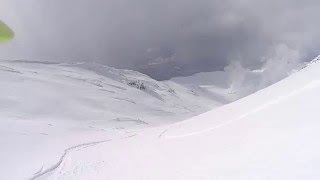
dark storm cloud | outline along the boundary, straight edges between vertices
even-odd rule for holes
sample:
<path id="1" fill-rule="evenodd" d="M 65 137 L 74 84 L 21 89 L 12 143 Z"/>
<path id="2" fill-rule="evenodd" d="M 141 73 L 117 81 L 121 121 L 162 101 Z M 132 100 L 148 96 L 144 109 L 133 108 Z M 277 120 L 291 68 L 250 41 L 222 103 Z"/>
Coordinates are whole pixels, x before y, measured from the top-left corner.
<path id="1" fill-rule="evenodd" d="M 74 1 L 58 0 L 31 0 L 27 1 L 13 0 L 1 0 L 0 13 L 0 18 L 13 27 L 17 34 L 16 39 L 13 43 L 0 46 L 0 55 L 4 58 L 42 59 L 60 61 L 94 61 L 117 67 L 139 70 L 159 79 L 168 78 L 175 75 L 186 75 L 201 71 L 222 70 L 230 61 L 240 61 L 244 66 L 255 68 L 261 66 L 266 60 L 277 57 L 278 47 L 286 47 L 289 53 L 294 52 L 298 55 L 295 61 L 311 57 L 317 54 L 320 39 L 319 26 L 317 22 L 319 18 L 318 12 L 320 2 L 311 0 L 302 1 L 294 0 L 226 0 L 222 1 L 214 0 L 81 0 Z M 293 57 L 286 54 L 282 56 Z"/>

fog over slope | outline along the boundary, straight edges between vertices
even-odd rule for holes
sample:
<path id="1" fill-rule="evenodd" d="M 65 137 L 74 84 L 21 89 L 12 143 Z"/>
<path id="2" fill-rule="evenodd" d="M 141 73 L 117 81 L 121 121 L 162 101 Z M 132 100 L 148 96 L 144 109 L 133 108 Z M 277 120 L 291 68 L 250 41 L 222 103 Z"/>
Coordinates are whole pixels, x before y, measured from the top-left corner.
<path id="1" fill-rule="evenodd" d="M 18 0 L 1 0 L 0 17 L 16 31 L 16 39 L 12 44 L 0 45 L 0 58 L 11 59 L 29 59 L 63 61 L 83 61 L 98 62 L 110 66 L 138 70 L 160 80 L 182 75 L 190 75 L 197 72 L 221 70 L 231 62 L 237 61 L 246 68 L 256 69 L 266 65 L 274 72 L 285 69 L 291 69 L 293 64 L 315 56 L 319 46 L 318 17 L 319 1 L 313 0 L 300 1 L 296 0 L 272 0 L 268 1 L 258 0 L 245 0 L 241 1 L 233 0 L 220 1 L 216 0 L 164 0 L 160 1 L 152 0 L 133 1 L 129 0 L 81 0 L 77 1 L 49 0 L 33 0 L 22 2 Z M 284 59 L 291 63 L 282 63 L 281 68 L 271 65 Z"/>

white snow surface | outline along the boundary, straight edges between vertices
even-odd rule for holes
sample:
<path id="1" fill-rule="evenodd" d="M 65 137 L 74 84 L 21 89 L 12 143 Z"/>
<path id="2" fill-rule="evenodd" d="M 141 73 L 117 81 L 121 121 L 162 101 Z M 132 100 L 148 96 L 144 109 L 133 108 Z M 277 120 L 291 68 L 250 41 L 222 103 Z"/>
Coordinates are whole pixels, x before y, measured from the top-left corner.
<path id="1" fill-rule="evenodd" d="M 1 176 L 5 179 L 73 179 L 161 180 L 165 179 L 184 180 L 222 180 L 305 179 L 312 180 L 320 179 L 320 146 L 316 139 L 320 134 L 320 125 L 318 108 L 320 100 L 320 63 L 313 61 L 311 65 L 283 80 L 265 89 L 229 104 L 225 105 L 204 91 L 191 90 L 171 82 L 157 82 L 132 71 L 109 69 L 105 75 L 99 68 L 81 64 L 75 65 L 1 62 L 1 93 L 0 102 L 1 124 L 0 128 L 1 158 Z M 107 87 L 111 80 L 114 86 L 130 89 L 130 93 L 122 93 L 130 100 L 144 105 L 131 107 L 128 101 L 117 104 L 115 100 L 110 101 L 112 96 L 106 96 L 98 89 Z M 146 79 L 146 91 L 129 86 L 130 77 Z M 209 106 L 217 108 L 184 121 L 173 123 L 187 116 L 191 116 L 205 110 Z M 151 113 L 149 109 L 160 109 L 174 113 Z M 177 96 L 186 96 L 179 101 L 171 97 L 172 92 L 173 88 Z M 192 111 L 187 113 L 171 104 L 178 104 Z M 125 76 L 112 77 L 108 74 L 120 71 Z M 149 88 L 168 85 L 170 89 L 162 90 Z M 86 83 L 93 85 L 84 87 L 83 82 L 78 84 L 84 77 L 85 74 Z M 83 95 L 91 100 L 79 101 Z M 101 81 L 92 84 L 92 79 Z M 100 80 L 100 76 L 109 80 Z M 197 103 L 198 109 L 192 106 Z M 151 86 L 154 82 L 159 86 Z M 104 102 L 103 97 L 109 97 Z M 158 105 L 154 99 L 159 99 Z M 44 110 L 38 112 L 41 106 Z M 128 107 L 133 108 L 126 111 Z M 160 127 L 153 127 L 162 124 Z M 112 112 L 117 112 L 112 116 Z M 120 125 L 125 122 L 125 126 Z"/>
<path id="2" fill-rule="evenodd" d="M 0 174 L 0 179 L 29 179 L 40 173 L 50 170 L 59 163 L 61 157 L 69 150 L 83 148 L 118 137 L 126 137 L 131 136 L 141 129 L 176 122 L 202 113 L 222 104 L 218 101 L 207 97 L 202 93 L 197 93 L 189 89 L 170 81 L 158 82 L 145 75 L 134 71 L 117 69 L 91 63 L 76 63 L 72 64 L 28 61 L 9 61 L 1 60 L 0 65 Z"/>

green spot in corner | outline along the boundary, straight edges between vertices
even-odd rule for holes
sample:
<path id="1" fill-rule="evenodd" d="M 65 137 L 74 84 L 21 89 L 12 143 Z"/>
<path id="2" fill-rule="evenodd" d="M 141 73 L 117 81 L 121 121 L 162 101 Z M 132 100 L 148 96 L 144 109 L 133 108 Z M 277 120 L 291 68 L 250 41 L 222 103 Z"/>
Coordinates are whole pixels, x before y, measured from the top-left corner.
<path id="1" fill-rule="evenodd" d="M 6 24 L 1 21 L 0 22 L 0 43 L 5 43 L 11 41 L 14 37 L 14 33 Z"/>

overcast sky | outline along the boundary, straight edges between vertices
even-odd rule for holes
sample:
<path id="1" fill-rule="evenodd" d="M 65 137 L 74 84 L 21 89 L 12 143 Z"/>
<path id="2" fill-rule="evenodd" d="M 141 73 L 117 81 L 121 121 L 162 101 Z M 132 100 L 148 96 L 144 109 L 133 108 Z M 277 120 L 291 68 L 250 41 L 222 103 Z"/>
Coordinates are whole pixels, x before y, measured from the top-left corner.
<path id="1" fill-rule="evenodd" d="M 178 75 L 187 75 L 195 72 L 221 70 L 232 61 L 239 61 L 244 67 L 257 68 L 270 59 L 279 58 L 293 58 L 289 61 L 299 61 L 308 59 L 319 54 L 320 36 L 319 13 L 320 1 L 316 0 L 178 0 L 59 0 L 0 0 L 0 19 L 12 27 L 16 34 L 15 40 L 11 43 L 0 45 L 0 58 L 7 59 L 24 59 L 62 61 L 78 61 L 97 62 L 116 67 L 133 69 L 142 71 L 158 79 L 163 79 Z"/>

